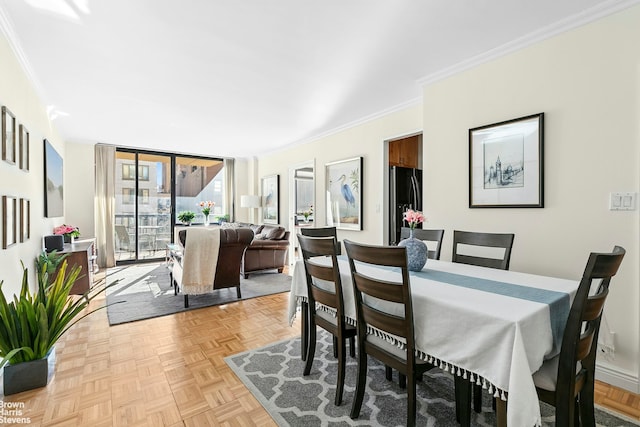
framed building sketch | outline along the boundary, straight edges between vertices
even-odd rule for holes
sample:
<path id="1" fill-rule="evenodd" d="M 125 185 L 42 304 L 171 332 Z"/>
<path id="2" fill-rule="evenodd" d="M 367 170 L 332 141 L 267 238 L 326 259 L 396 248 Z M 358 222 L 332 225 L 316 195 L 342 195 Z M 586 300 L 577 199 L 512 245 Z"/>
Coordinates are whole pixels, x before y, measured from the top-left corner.
<path id="1" fill-rule="evenodd" d="M 7 162 L 12 164 L 16 164 L 16 125 L 15 116 L 10 112 L 6 106 L 3 106 L 1 110 L 2 132 L 2 159 Z"/>
<path id="2" fill-rule="evenodd" d="M 16 243 L 16 222 L 17 198 L 10 196 L 2 196 L 2 220 L 3 238 L 2 236 L 3 249 L 10 247 Z"/>
<path id="3" fill-rule="evenodd" d="M 20 207 L 20 242 L 26 242 L 30 237 L 30 200 L 28 199 L 21 198 L 19 203 Z"/>
<path id="4" fill-rule="evenodd" d="M 339 229 L 352 230 L 363 230 L 362 213 L 362 175 L 363 157 L 357 157 L 325 164 L 325 186 L 327 226 L 334 226 Z"/>
<path id="5" fill-rule="evenodd" d="M 532 115 L 472 129 L 469 130 L 469 208 L 523 207 L 540 208 L 544 207 L 543 192 L 543 125 L 544 113 Z"/>
<path id="6" fill-rule="evenodd" d="M 262 207 L 262 222 L 268 224 L 279 224 L 279 175 L 276 174 L 263 177 L 261 181 Z"/>
<path id="7" fill-rule="evenodd" d="M 29 172 L 29 157 L 30 153 L 29 132 L 26 127 L 22 124 L 20 124 L 19 129 L 19 166 L 21 170 Z"/>

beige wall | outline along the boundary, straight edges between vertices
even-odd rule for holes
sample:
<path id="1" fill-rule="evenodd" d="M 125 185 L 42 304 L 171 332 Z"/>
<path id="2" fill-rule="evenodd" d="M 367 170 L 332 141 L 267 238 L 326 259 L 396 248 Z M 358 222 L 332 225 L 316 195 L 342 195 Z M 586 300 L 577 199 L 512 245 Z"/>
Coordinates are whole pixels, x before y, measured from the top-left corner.
<path id="1" fill-rule="evenodd" d="M 43 138 L 48 139 L 62 157 L 66 159 L 65 147 L 47 116 L 46 106 L 42 103 L 18 62 L 6 39 L 0 34 L 0 104 L 7 107 L 15 115 L 17 124 L 24 124 L 30 133 L 30 172 L 23 172 L 19 167 L 0 160 L 0 196 L 5 195 L 29 199 L 31 204 L 31 238 L 25 242 L 16 244 L 6 249 L 0 248 L 0 280 L 4 280 L 3 291 L 5 295 L 9 296 L 20 291 L 22 276 L 21 260 L 29 268 L 31 286 L 35 285 L 34 261 L 42 247 L 42 236 L 52 233 L 53 227 L 63 223 L 64 218 L 44 218 Z M 65 187 L 65 201 L 69 198 Z M 66 175 L 65 183 L 69 181 Z"/>
<path id="2" fill-rule="evenodd" d="M 419 103 L 399 111 L 322 138 L 309 143 L 261 157 L 258 166 L 258 179 L 267 175 L 280 174 L 280 223 L 289 228 L 290 213 L 289 192 L 289 168 L 302 163 L 311 161 L 315 163 L 315 197 L 314 210 L 317 227 L 327 224 L 325 212 L 326 206 L 324 195 L 325 187 L 325 163 L 363 156 L 363 177 L 362 188 L 364 192 L 363 213 L 363 231 L 338 230 L 338 236 L 340 240 L 348 239 L 375 244 L 384 241 L 384 224 L 385 202 L 384 198 L 386 175 L 388 168 L 384 145 L 386 140 L 413 133 L 422 128 L 422 108 Z"/>
<path id="3" fill-rule="evenodd" d="M 430 226 L 446 228 L 442 259 L 450 259 L 452 229 L 504 232 L 516 233 L 510 269 L 569 278 L 580 278 L 590 251 L 609 251 L 616 244 L 627 248 L 627 254 L 618 276 L 614 279 L 605 314 L 609 329 L 615 332 L 615 361 L 600 360 L 601 364 L 610 368 L 618 383 L 638 385 L 639 324 L 638 211 L 608 211 L 609 192 L 638 191 L 639 156 L 640 50 L 636 47 L 640 36 L 640 7 L 636 7 L 480 66 L 424 88 L 424 149 L 426 213 Z M 468 129 L 540 112 L 545 112 L 545 209 L 468 209 Z M 607 328 L 604 324 L 601 338 Z"/>

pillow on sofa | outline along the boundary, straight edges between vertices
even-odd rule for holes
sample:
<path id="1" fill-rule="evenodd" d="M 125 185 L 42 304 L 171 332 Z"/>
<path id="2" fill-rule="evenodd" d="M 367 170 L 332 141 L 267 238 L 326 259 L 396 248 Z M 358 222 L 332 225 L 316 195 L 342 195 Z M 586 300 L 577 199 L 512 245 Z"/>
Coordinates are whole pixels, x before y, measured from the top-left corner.
<path id="1" fill-rule="evenodd" d="M 286 232 L 284 228 L 279 226 L 277 227 L 264 227 L 263 232 L 263 233 L 265 237 L 263 238 L 270 240 L 280 240 L 284 238 Z"/>

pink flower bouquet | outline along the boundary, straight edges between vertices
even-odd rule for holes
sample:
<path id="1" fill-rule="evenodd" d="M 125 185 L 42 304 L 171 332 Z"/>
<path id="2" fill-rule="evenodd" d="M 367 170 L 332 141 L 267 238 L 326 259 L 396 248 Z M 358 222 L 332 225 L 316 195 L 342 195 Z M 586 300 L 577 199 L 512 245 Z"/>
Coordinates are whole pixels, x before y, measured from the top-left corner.
<path id="1" fill-rule="evenodd" d="M 422 212 L 409 209 L 403 214 L 403 218 L 408 224 L 410 229 L 415 229 L 417 225 L 424 222 L 425 218 Z"/>
<path id="2" fill-rule="evenodd" d="M 79 228 L 74 226 L 64 224 L 59 226 L 58 226 L 53 229 L 53 233 L 56 235 L 67 235 L 67 236 L 76 238 L 80 236 Z"/>

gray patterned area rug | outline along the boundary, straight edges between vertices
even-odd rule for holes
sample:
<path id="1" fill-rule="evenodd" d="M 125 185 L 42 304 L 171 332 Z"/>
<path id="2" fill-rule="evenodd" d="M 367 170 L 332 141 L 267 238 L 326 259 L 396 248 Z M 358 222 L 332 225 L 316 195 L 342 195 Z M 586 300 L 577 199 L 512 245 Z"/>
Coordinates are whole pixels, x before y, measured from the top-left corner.
<path id="1" fill-rule="evenodd" d="M 183 295 L 175 295 L 170 282 L 169 271 L 163 263 L 149 263 L 110 268 L 107 272 L 107 283 L 110 287 L 106 291 L 107 304 L 114 304 L 107 307 L 109 324 L 113 325 L 168 315 L 189 310 L 235 302 L 239 301 L 235 288 L 220 289 L 208 294 L 189 296 L 189 307 L 185 309 Z M 274 272 L 267 272 L 250 274 L 248 279 L 241 278 L 242 300 L 261 296 L 290 291 L 291 285 L 291 275 Z"/>
<path id="2" fill-rule="evenodd" d="M 351 420 L 349 414 L 355 391 L 357 364 L 355 359 L 347 356 L 346 379 L 342 405 L 338 407 L 334 406 L 335 385 L 337 373 L 337 361 L 333 356 L 331 335 L 318 328 L 318 343 L 311 373 L 306 377 L 302 376 L 304 365 L 300 358 L 300 338 L 278 342 L 259 349 L 248 351 L 225 358 L 226 362 L 280 426 L 403 426 L 406 419 L 406 392 L 398 387 L 397 371 L 392 382 L 385 380 L 384 366 L 369 357 L 367 386 L 360 416 L 357 420 Z M 436 368 L 424 375 L 423 381 L 418 383 L 417 392 L 418 412 L 416 426 L 456 426 L 453 380 L 451 375 Z M 495 420 L 491 399 L 484 393 L 483 411 L 479 414 L 472 412 L 472 426 L 495 426 Z M 640 425 L 613 415 L 597 408 L 596 419 L 598 426 L 631 426 Z M 554 426 L 554 409 L 543 403 L 542 412 L 544 426 Z"/>

